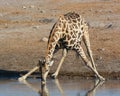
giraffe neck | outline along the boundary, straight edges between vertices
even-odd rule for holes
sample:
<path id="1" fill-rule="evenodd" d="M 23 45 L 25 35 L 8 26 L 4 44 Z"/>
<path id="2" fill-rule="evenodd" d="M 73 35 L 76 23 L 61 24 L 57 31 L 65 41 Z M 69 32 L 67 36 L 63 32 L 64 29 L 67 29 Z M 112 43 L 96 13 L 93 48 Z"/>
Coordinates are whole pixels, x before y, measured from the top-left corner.
<path id="1" fill-rule="evenodd" d="M 61 33 L 63 33 L 63 29 L 65 29 L 65 24 L 61 22 L 65 21 L 64 20 L 64 17 L 62 16 L 60 16 L 58 20 L 54 25 L 50 33 L 49 40 L 48 39 L 48 44 L 46 54 L 46 58 L 45 58 L 47 63 L 49 63 L 51 60 L 53 56 L 53 54 L 55 50 L 56 45 L 58 42 L 60 38 L 60 36 L 61 38 L 63 34 Z"/>
<path id="2" fill-rule="evenodd" d="M 55 24 L 52 29 L 50 33 L 49 39 L 47 47 L 45 59 L 48 64 L 51 60 L 53 56 L 53 54 L 55 50 L 56 45 L 60 37 L 60 35 L 59 31 L 60 29 L 59 30 L 57 26 L 57 28 L 55 27 L 59 24 Z"/>
<path id="3" fill-rule="evenodd" d="M 46 53 L 45 59 L 47 64 L 48 63 L 52 60 L 52 59 L 54 51 L 54 48 L 52 46 L 54 45 L 51 43 L 49 43 Z"/>

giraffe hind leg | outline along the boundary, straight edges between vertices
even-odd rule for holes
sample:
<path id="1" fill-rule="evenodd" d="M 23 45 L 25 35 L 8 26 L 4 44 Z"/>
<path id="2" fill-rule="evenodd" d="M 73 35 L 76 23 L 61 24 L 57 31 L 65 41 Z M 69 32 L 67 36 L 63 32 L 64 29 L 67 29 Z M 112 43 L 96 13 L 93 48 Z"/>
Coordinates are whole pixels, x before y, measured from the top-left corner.
<path id="1" fill-rule="evenodd" d="M 52 78 L 57 78 L 58 75 L 61 67 L 65 58 L 67 54 L 67 50 L 65 49 L 63 49 L 63 56 L 57 68 L 57 69 L 53 75 L 52 73 Z"/>
<path id="2" fill-rule="evenodd" d="M 78 46 L 77 51 L 87 66 L 88 67 L 95 73 L 100 80 L 104 81 L 105 79 L 97 72 L 96 68 L 93 67 L 91 63 L 87 58 L 84 52 L 82 47 L 80 46 L 82 45 Z"/>
<path id="3" fill-rule="evenodd" d="M 83 38 L 84 43 L 86 47 L 88 55 L 89 55 L 93 68 L 96 69 L 96 64 L 94 62 L 93 55 L 92 57 L 92 52 L 90 46 L 90 42 L 88 30 L 88 27 L 86 26 L 87 29 L 86 30 L 84 33 Z"/>

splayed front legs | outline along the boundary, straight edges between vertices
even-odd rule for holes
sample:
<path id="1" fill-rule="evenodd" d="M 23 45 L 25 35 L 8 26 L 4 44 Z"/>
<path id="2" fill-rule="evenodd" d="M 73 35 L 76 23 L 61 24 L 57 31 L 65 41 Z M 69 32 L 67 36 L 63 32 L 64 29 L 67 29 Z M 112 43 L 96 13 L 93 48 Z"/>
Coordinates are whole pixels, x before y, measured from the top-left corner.
<path id="1" fill-rule="evenodd" d="M 39 69 L 40 69 L 40 71 L 42 79 L 42 83 L 45 84 L 47 76 L 49 72 L 49 68 L 50 69 L 48 65 L 44 64 L 44 61 L 43 60 L 39 60 L 39 65 L 38 65 L 31 70 L 26 74 L 23 76 L 17 79 L 20 81 L 24 81 L 23 80 L 27 79 L 28 75 L 29 76 L 34 72 Z M 53 62 L 52 61 L 52 63 L 53 63 Z"/>
<path id="2" fill-rule="evenodd" d="M 23 76 L 17 79 L 20 81 L 24 80 L 30 75 L 34 72 L 39 69 L 39 66 L 34 67 L 33 69 Z"/>
<path id="3" fill-rule="evenodd" d="M 53 78 L 56 78 L 58 75 L 61 67 L 65 58 L 67 54 L 67 50 L 65 48 L 63 51 L 63 56 L 61 60 L 55 73 L 53 74 L 52 75 Z"/>

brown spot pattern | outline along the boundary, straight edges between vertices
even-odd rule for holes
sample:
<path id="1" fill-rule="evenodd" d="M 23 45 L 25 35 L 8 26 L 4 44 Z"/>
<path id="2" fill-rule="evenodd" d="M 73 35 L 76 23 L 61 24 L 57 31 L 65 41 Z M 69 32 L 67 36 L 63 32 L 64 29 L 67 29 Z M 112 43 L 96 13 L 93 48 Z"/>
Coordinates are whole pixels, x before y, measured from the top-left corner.
<path id="1" fill-rule="evenodd" d="M 81 43 L 81 42 L 84 31 L 88 29 L 84 28 L 86 25 L 83 19 L 80 15 L 74 12 L 70 12 L 60 17 L 56 24 L 53 26 L 55 26 L 52 30 L 50 34 L 49 40 L 50 42 L 48 44 L 48 48 L 47 53 L 49 60 L 51 59 L 53 55 L 53 51 L 55 51 L 55 48 L 57 50 L 61 48 L 64 49 L 62 48 L 70 49 L 68 48 L 72 49 L 72 48 L 76 49 L 78 48 L 77 46 L 79 45 L 76 45 Z M 57 40 L 59 41 L 56 41 Z"/>

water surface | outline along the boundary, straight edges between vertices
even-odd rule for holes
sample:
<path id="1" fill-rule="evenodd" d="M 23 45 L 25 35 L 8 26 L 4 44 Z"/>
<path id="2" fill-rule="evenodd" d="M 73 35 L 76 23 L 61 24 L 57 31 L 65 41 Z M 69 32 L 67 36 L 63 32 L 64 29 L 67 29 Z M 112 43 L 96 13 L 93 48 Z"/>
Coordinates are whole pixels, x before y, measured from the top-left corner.
<path id="1" fill-rule="evenodd" d="M 120 96 L 120 81 L 118 80 L 112 80 L 104 82 L 100 82 L 92 80 L 67 80 L 69 79 L 63 80 L 47 80 L 47 82 L 46 86 L 43 86 L 41 87 L 40 79 L 28 79 L 27 81 L 19 82 L 17 80 L 13 80 L 4 79 L 0 80 L 0 96 L 43 96 L 43 92 L 44 94 L 44 96 Z"/>

